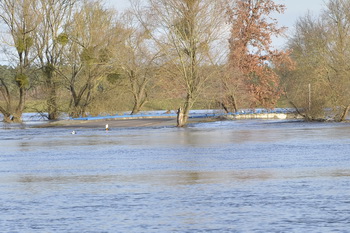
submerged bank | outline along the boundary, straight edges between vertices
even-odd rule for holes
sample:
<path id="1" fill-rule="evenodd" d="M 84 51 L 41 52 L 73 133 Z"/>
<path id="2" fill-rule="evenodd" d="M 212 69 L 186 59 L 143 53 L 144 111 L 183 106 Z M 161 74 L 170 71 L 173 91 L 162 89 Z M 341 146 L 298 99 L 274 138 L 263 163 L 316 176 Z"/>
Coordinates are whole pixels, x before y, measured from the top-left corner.
<path id="1" fill-rule="evenodd" d="M 77 129 L 82 128 L 96 128 L 105 129 L 105 126 L 108 124 L 110 131 L 114 128 L 129 128 L 152 127 L 175 127 L 177 123 L 175 118 L 137 118 L 133 119 L 110 119 L 88 120 L 65 120 L 52 122 L 45 124 L 37 126 L 35 127 L 45 128 L 49 128 L 56 127 Z M 217 118 L 206 118 L 204 119 L 189 119 L 189 124 L 204 122 L 208 122 L 220 120 Z"/>
<path id="2" fill-rule="evenodd" d="M 102 128 L 108 124 L 109 128 L 122 128 L 145 127 L 171 127 L 176 126 L 176 114 L 172 113 L 166 114 L 162 113 L 147 112 L 136 115 L 122 115 L 89 117 L 79 118 L 72 118 L 68 120 L 57 121 L 42 125 L 39 127 L 54 127 L 77 128 Z M 210 122 L 226 120 L 256 119 L 297 119 L 298 115 L 290 109 L 276 109 L 272 110 L 258 109 L 252 110 L 242 110 L 236 113 L 223 113 L 217 110 L 205 111 L 195 110 L 191 112 L 188 120 L 188 124 L 191 124 L 205 122 Z"/>
<path id="3" fill-rule="evenodd" d="M 80 129 L 81 128 L 99 128 L 104 129 L 108 123 L 109 129 L 118 128 L 128 128 L 151 127 L 174 127 L 177 125 L 175 112 L 170 113 L 166 113 L 163 111 L 152 111 L 148 112 L 144 112 L 136 115 L 130 115 L 126 113 L 120 115 L 92 116 L 81 118 L 69 118 L 68 116 L 64 116 L 61 120 L 55 121 L 50 121 L 44 120 L 44 116 L 33 113 L 24 115 L 24 123 L 17 126 L 22 127 L 51 128 L 54 127 Z M 271 110 L 261 109 L 249 109 L 245 110 L 242 110 L 236 113 L 224 113 L 219 110 L 192 110 L 188 120 L 188 124 L 191 124 L 203 122 L 209 122 L 226 120 L 255 119 L 294 119 L 298 118 L 297 114 L 290 109 L 275 109 Z M 3 123 L 3 127 L 9 127 L 11 128 L 15 125 L 11 124 L 11 125 Z"/>

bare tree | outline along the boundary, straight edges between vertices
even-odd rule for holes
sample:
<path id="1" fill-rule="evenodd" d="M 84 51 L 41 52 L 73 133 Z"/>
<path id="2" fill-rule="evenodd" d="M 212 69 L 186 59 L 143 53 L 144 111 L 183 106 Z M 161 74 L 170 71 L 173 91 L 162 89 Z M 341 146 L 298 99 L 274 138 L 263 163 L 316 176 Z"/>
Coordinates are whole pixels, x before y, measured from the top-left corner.
<path id="1" fill-rule="evenodd" d="M 81 115 L 85 115 L 87 108 L 93 100 L 100 83 L 109 74 L 114 71 L 113 63 L 115 62 L 114 45 L 119 30 L 115 23 L 114 17 L 115 13 L 113 10 L 105 9 L 99 1 L 84 1 L 81 6 L 74 14 L 72 22 L 66 26 L 66 31 L 69 38 L 64 51 L 65 65 L 59 68 L 58 72 L 65 80 L 64 85 L 69 91 L 71 95 L 70 108 L 70 115 L 74 117 Z"/>
<path id="2" fill-rule="evenodd" d="M 125 28 L 123 43 L 123 46 L 118 46 L 117 57 L 117 65 L 123 72 L 127 78 L 126 86 L 133 98 L 133 108 L 131 114 L 135 114 L 139 112 L 143 106 L 147 103 L 149 96 L 149 92 L 151 81 L 153 81 L 155 77 L 158 65 L 157 62 L 160 56 L 160 52 L 151 40 L 150 33 L 145 27 L 141 25 L 134 13 L 126 12 L 122 23 Z"/>
<path id="3" fill-rule="evenodd" d="M 290 49 L 293 49 L 293 57 L 297 64 L 297 69 L 286 76 L 285 83 L 288 96 L 293 105 L 300 109 L 303 109 L 305 118 L 309 120 L 315 120 L 328 118 L 332 118 L 337 121 L 344 121 L 347 115 L 350 107 L 350 91 L 349 87 L 350 83 L 350 61 L 349 57 L 350 51 L 350 1 L 346 0 L 330 0 L 325 10 L 321 16 L 313 19 L 310 15 L 300 18 L 296 25 L 296 32 L 289 42 Z M 326 112 L 325 108 L 332 109 L 332 112 Z"/>
<path id="4" fill-rule="evenodd" d="M 149 0 L 149 9 L 148 14 L 153 17 L 152 23 L 153 23 L 152 37 L 165 55 L 163 62 L 165 68 L 170 67 L 165 74 L 174 79 L 175 89 L 180 89 L 181 95 L 184 100 L 179 112 L 178 119 L 178 126 L 184 126 L 187 122 L 189 116 L 189 112 L 198 98 L 201 92 L 205 90 L 207 82 L 211 75 L 204 71 L 203 67 L 213 65 L 219 61 L 214 53 L 215 42 L 219 39 L 222 34 L 224 25 L 223 1 L 199 0 Z"/>
<path id="5" fill-rule="evenodd" d="M 330 60 L 329 63 L 330 72 L 328 74 L 328 80 L 330 80 L 329 84 L 332 92 L 333 106 L 337 106 L 338 109 L 335 113 L 335 120 L 340 121 L 345 120 L 350 108 L 350 32 L 350 0 L 330 0 L 327 5 L 327 9 L 324 16 L 323 16 L 329 25 L 328 29 L 330 34 L 329 38 L 330 40 L 327 47 Z"/>
<path id="6" fill-rule="evenodd" d="M 76 2 L 75 0 L 40 0 L 42 19 L 35 38 L 35 45 L 38 56 L 38 65 L 42 71 L 44 81 L 47 93 L 47 107 L 48 117 L 51 121 L 57 119 L 59 115 L 58 90 L 61 83 L 62 83 L 61 78 L 56 71 L 64 63 L 63 58 L 64 47 L 67 45 L 68 37 L 65 26 L 68 25 L 71 20 L 73 7 Z"/>
<path id="7" fill-rule="evenodd" d="M 13 105 L 14 97 L 8 82 L 6 82 L 6 77 L 0 77 L 0 91 L 4 99 L 5 105 L 0 107 L 0 111 L 4 116 L 4 121 L 9 122 L 13 121 L 16 122 L 20 122 L 23 111 L 25 107 L 27 89 L 30 83 L 30 70 L 34 56 L 32 52 L 33 44 L 33 35 L 37 28 L 40 18 L 38 14 L 38 2 L 34 0 L 2 0 L 0 3 L 0 17 L 6 28 L 8 37 L 4 38 L 6 43 L 10 48 L 6 51 L 10 52 L 13 51 L 11 62 L 15 70 L 14 78 L 18 91 L 15 91 L 18 101 L 15 107 Z"/>

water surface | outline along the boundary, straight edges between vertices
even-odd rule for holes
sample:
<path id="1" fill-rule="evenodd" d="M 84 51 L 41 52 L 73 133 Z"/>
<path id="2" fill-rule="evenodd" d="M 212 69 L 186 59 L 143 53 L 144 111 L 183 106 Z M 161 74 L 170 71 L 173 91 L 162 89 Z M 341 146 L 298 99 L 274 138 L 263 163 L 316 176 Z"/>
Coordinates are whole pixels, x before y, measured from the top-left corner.
<path id="1" fill-rule="evenodd" d="M 70 134 L 71 130 L 62 128 L 52 128 L 42 129 L 17 126 L 0 128 L 0 232 L 195 232 L 348 232 L 350 220 L 350 123 L 308 123 L 292 121 L 250 120 L 245 121 L 229 121 L 197 124 L 181 129 L 170 127 L 161 128 L 113 129 L 107 132 L 99 129 L 80 129 L 75 136 Z"/>

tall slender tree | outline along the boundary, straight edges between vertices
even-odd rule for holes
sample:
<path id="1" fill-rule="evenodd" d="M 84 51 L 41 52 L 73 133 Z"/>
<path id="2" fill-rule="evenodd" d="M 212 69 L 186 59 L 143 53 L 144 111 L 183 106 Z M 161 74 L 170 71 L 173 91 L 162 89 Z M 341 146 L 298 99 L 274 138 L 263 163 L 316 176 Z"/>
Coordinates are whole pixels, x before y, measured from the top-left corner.
<path id="1" fill-rule="evenodd" d="M 5 43 L 10 47 L 7 52 L 13 51 L 11 62 L 15 71 L 13 78 L 16 84 L 17 88 L 16 92 L 12 92 L 10 87 L 10 83 L 6 82 L 6 77 L 0 77 L 0 88 L 4 101 L 5 105 L 0 107 L 0 111 L 4 116 L 4 121 L 9 122 L 13 121 L 16 122 L 21 122 L 22 113 L 25 107 L 27 89 L 30 83 L 30 72 L 32 63 L 35 56 L 33 54 L 33 37 L 41 18 L 39 15 L 38 5 L 38 1 L 32 0 L 2 0 L 0 3 L 0 18 L 7 30 L 7 37 L 5 37 Z M 14 107 L 13 102 L 15 99 L 19 100 Z M 18 97 L 16 98 L 12 95 L 17 92 Z M 12 75 L 10 72 L 8 75 Z"/>
<path id="2" fill-rule="evenodd" d="M 148 0 L 150 8 L 149 14 L 153 16 L 153 30 L 148 30 L 153 32 L 152 36 L 158 46 L 160 47 L 166 58 L 163 63 L 168 71 L 162 74 L 173 77 L 175 86 L 170 92 L 176 89 L 180 91 L 179 95 L 183 97 L 183 103 L 180 109 L 178 117 L 178 126 L 185 126 L 189 116 L 189 112 L 200 95 L 204 90 L 208 80 L 211 76 L 210 72 L 204 71 L 206 66 L 213 65 L 218 62 L 218 58 L 214 56 L 213 49 L 223 30 L 224 25 L 223 12 L 223 1 L 219 0 L 215 1 L 207 0 Z"/>
<path id="3" fill-rule="evenodd" d="M 58 90 L 62 82 L 62 78 L 58 74 L 57 69 L 65 63 L 63 59 L 64 47 L 66 46 L 68 38 L 65 27 L 69 24 L 72 18 L 72 11 L 77 0 L 40 0 L 41 6 L 42 21 L 36 35 L 35 40 L 36 51 L 38 56 L 38 65 L 41 69 L 46 89 L 48 118 L 51 120 L 56 120 L 59 116 Z"/>
<path id="4" fill-rule="evenodd" d="M 131 114 L 137 114 L 148 101 L 149 99 L 149 92 L 151 88 L 152 82 L 154 80 L 158 66 L 157 62 L 162 54 L 154 44 L 151 39 L 149 31 L 144 27 L 140 23 L 137 19 L 136 14 L 132 12 L 127 12 L 123 15 L 123 19 L 122 23 L 124 27 L 123 40 L 122 46 L 118 46 L 117 57 L 117 65 L 124 74 L 126 82 L 124 82 L 128 91 L 132 96 L 133 108 Z"/>

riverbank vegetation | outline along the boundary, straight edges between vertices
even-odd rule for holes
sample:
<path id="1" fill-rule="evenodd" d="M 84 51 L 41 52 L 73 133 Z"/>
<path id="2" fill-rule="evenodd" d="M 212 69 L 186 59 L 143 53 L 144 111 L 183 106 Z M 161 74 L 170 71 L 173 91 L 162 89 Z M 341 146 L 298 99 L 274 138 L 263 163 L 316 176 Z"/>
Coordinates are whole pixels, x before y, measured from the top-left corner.
<path id="1" fill-rule="evenodd" d="M 285 28 L 280 27 L 272 15 L 278 13 L 283 14 L 286 7 L 271 0 L 130 0 L 132 8 L 122 11 L 106 7 L 102 0 L 2 0 L 0 5 L 1 39 L 0 94 L 0 111 L 6 122 L 20 122 L 23 111 L 45 112 L 50 120 L 56 120 L 63 111 L 73 117 L 127 111 L 136 114 L 142 110 L 179 110 L 178 126 L 186 125 L 190 108 L 222 108 L 228 112 L 234 112 L 241 108 L 265 107 L 274 108 L 282 100 L 299 110 L 308 121 L 332 116 L 339 121 L 344 120 L 350 108 L 349 95 L 349 48 L 350 0 L 330 0 L 324 12 L 318 17 L 307 15 L 298 19 L 295 32 L 284 49 L 280 51 L 272 46 L 272 37 L 284 36 Z M 326 116 L 324 109 L 332 109 Z"/>

